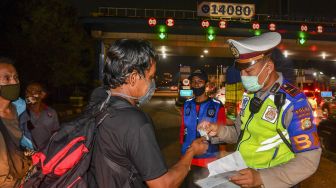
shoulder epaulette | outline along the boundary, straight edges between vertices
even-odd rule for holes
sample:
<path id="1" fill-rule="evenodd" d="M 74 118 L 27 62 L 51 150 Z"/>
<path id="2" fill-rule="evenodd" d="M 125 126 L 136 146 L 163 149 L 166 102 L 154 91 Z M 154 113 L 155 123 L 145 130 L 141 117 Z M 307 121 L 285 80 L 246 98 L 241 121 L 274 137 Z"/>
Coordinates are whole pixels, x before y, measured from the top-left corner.
<path id="1" fill-rule="evenodd" d="M 189 98 L 191 99 L 187 99 L 186 101 L 191 101 L 195 98 Z"/>
<path id="2" fill-rule="evenodd" d="M 291 96 L 294 97 L 301 93 L 300 89 L 296 87 L 291 84 L 287 83 L 286 83 L 282 85 L 281 88 L 282 89 Z"/>
<path id="3" fill-rule="evenodd" d="M 214 98 L 212 98 L 213 101 L 220 104 L 221 102 L 218 100 Z"/>

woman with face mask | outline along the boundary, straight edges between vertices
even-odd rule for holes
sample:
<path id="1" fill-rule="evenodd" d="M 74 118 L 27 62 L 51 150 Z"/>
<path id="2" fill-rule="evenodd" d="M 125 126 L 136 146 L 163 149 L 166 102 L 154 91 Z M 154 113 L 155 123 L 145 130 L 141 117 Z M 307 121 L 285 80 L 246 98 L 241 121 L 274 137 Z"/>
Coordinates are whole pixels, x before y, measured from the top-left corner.
<path id="1" fill-rule="evenodd" d="M 215 123 L 224 124 L 226 123 L 226 116 L 224 107 L 221 102 L 215 99 L 209 98 L 206 94 L 206 85 L 208 81 L 208 75 L 202 70 L 195 70 L 189 77 L 189 78 L 194 96 L 194 98 L 187 100 L 184 104 L 182 110 L 182 122 L 180 130 L 180 143 L 182 144 L 182 148 L 181 153 L 183 154 L 186 152 L 192 141 L 204 135 L 197 131 L 196 128 L 199 123 L 205 120 Z M 199 179 L 203 179 L 209 175 L 207 168 L 207 164 L 217 159 L 220 155 L 220 150 L 225 150 L 217 144 L 209 144 L 209 147 L 206 153 L 202 155 L 196 156 L 193 158 L 192 163 L 191 170 L 182 187 L 190 188 L 194 187 L 198 187 L 194 182 Z"/>

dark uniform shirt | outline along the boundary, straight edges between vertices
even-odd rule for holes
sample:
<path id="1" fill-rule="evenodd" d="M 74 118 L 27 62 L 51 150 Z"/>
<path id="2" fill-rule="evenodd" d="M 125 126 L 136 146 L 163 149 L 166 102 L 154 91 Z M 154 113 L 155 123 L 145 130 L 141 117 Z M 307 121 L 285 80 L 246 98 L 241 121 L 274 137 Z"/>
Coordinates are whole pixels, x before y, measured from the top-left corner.
<path id="1" fill-rule="evenodd" d="M 60 128 L 59 122 L 57 114 L 55 110 L 45 105 L 43 110 L 38 114 L 34 113 L 33 111 L 29 111 L 29 113 L 25 112 L 20 116 L 20 125 L 23 130 L 25 130 L 25 134 L 30 133 L 26 136 L 32 140 L 35 145 L 37 150 L 40 150 L 44 148 L 53 134 L 54 133 Z M 29 125 L 28 121 L 31 121 L 31 125 Z"/>

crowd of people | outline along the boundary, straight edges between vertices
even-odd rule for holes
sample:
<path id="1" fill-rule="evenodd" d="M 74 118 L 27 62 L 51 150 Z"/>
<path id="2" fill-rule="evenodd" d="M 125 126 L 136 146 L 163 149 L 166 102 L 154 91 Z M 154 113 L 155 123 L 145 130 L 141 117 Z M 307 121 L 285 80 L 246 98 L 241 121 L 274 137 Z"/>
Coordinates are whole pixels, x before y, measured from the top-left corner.
<path id="1" fill-rule="evenodd" d="M 176 164 L 168 168 L 162 155 L 155 136 L 152 120 L 140 107 L 150 100 L 155 90 L 155 76 L 158 58 L 154 49 L 148 41 L 131 39 L 123 39 L 115 41 L 108 51 L 104 69 L 103 86 L 99 87 L 92 93 L 88 106 L 92 107 L 108 103 L 124 106 L 104 118 L 95 134 L 94 147 L 85 178 L 88 187 L 151 187 L 156 188 L 165 187 L 197 187 L 194 181 L 207 177 L 209 173 L 207 165 L 225 155 L 225 143 L 237 143 L 236 151 L 240 152 L 248 168 L 239 171 L 229 178 L 231 182 L 241 187 L 297 187 L 299 183 L 313 174 L 319 165 L 321 151 L 312 112 L 305 95 L 287 80 L 287 73 L 277 68 L 282 66 L 279 51 L 276 47 L 281 41 L 281 35 L 275 32 L 271 32 L 254 37 L 238 40 L 228 40 L 231 51 L 235 58 L 235 66 L 240 72 L 245 92 L 242 101 L 242 106 L 235 122 L 227 121 L 225 109 L 221 102 L 206 95 L 205 86 L 208 81 L 207 73 L 202 70 L 194 70 L 189 78 L 194 97 L 186 101 L 181 109 L 182 119 L 180 131 L 181 157 Z M 31 82 L 25 89 L 25 99 L 19 98 L 20 90 L 19 76 L 12 61 L 7 58 L 0 58 L 0 187 L 18 187 L 30 178 L 25 178 L 32 166 L 31 158 L 48 145 L 51 137 L 61 129 L 56 111 L 44 103 L 48 93 L 42 83 Z M 126 171 L 118 170 L 120 166 L 127 169 Z M 212 142 L 213 137 L 217 137 L 217 142 Z M 69 187 L 75 187 L 73 181 Z M 118 166 L 111 166 L 111 161 Z"/>

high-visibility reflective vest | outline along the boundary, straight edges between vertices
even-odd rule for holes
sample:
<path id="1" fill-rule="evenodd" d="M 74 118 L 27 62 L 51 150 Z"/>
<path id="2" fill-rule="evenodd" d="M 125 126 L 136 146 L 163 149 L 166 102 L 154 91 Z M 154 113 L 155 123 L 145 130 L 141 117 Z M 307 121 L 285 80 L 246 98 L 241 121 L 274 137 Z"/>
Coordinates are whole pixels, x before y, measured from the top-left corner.
<path id="1" fill-rule="evenodd" d="M 244 160 L 248 167 L 258 169 L 273 167 L 287 162 L 296 156 L 294 154 L 283 141 L 276 130 L 278 117 L 277 109 L 274 103 L 274 95 L 269 95 L 264 101 L 258 113 L 254 114 L 249 118 L 251 114 L 249 109 L 251 100 L 254 96 L 254 94 L 244 94 L 242 101 L 242 106 L 240 114 L 242 123 L 241 130 L 244 130 L 242 138 L 238 144 L 237 148 L 240 152 Z M 280 115 L 278 127 L 290 144 L 290 142 L 288 131 L 283 127 L 283 115 L 292 101 L 289 96 L 279 115 Z"/>
<path id="2" fill-rule="evenodd" d="M 183 155 L 194 140 L 200 136 L 197 130 L 197 126 L 202 120 L 206 120 L 210 122 L 217 122 L 218 117 L 217 119 L 218 112 L 221 106 L 220 102 L 214 99 L 208 99 L 207 101 L 200 103 L 199 113 L 196 112 L 196 104 L 195 99 L 188 99 L 184 104 L 184 112 L 183 116 L 185 125 L 183 142 L 181 151 Z M 205 154 L 198 156 L 193 157 L 195 158 L 203 158 L 216 157 L 218 153 L 219 149 L 218 145 L 209 144 L 209 148 Z"/>

